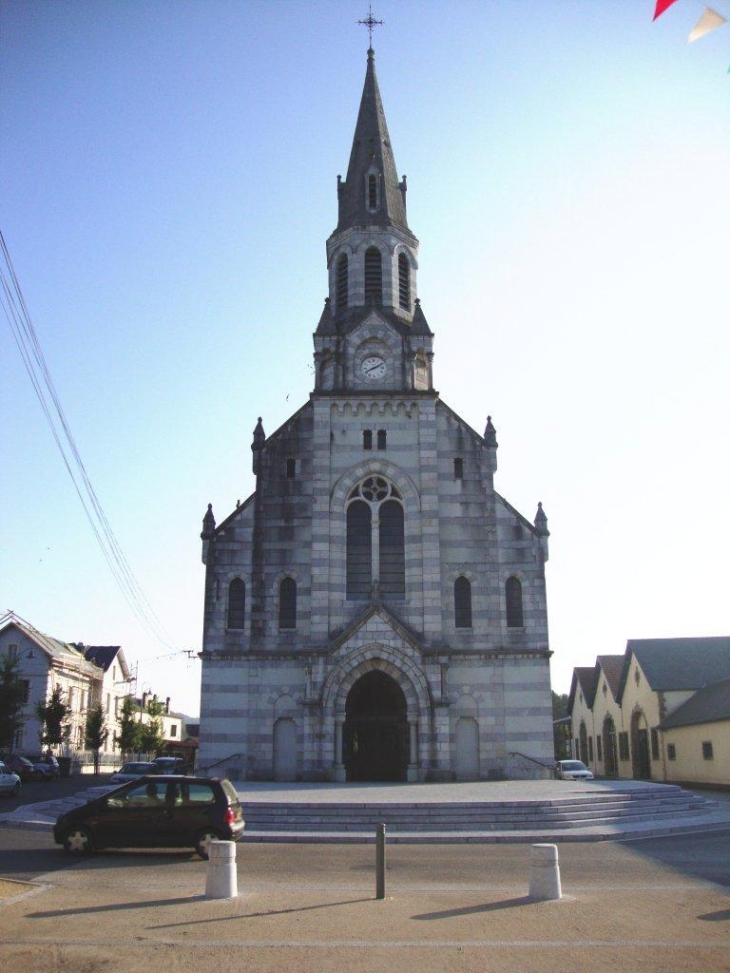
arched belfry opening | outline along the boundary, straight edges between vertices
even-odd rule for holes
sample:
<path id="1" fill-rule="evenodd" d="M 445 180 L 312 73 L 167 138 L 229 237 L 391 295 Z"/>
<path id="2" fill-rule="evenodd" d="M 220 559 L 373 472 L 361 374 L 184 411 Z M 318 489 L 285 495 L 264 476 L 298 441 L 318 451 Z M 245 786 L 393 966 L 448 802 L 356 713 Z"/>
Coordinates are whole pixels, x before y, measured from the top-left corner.
<path id="1" fill-rule="evenodd" d="M 344 733 L 344 762 L 348 781 L 406 781 L 408 762 L 408 739 L 407 706 L 405 695 L 393 678 L 378 670 L 372 670 L 363 675 L 352 687 L 346 699 Z"/>

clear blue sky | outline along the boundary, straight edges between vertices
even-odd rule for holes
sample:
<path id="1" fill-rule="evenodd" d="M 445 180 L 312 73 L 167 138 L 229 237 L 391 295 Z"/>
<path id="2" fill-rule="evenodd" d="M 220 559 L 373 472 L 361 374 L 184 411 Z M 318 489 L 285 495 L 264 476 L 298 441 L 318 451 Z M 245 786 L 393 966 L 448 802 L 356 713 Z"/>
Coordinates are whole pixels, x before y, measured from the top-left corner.
<path id="1" fill-rule="evenodd" d="M 695 0 L 680 0 L 653 24 L 654 0 L 463 0 L 456 2 L 382 0 L 373 11 L 386 22 L 374 39 L 377 69 L 399 172 L 409 175 L 409 223 L 422 242 L 418 292 L 436 338 L 435 383 L 446 403 L 480 432 L 491 413 L 500 438 L 497 490 L 530 519 L 542 500 L 552 533 L 548 583 L 554 689 L 567 692 L 573 665 L 593 664 L 596 654 L 623 652 L 627 638 L 728 634 L 729 440 L 730 23 L 690 46 L 685 39 L 705 6 Z M 203 578 L 199 534 L 208 501 L 220 520 L 253 491 L 250 443 L 258 415 L 270 434 L 306 400 L 312 385 L 312 339 L 327 289 L 324 241 L 336 223 L 336 176 L 346 168 L 366 64 L 365 2 L 212 0 L 51 2 L 5 0 L 0 7 L 0 221 L 33 321 L 87 469 L 125 555 L 177 651 L 201 646 Z M 0 329 L 2 433 L 0 610 L 12 609 L 42 630 L 64 640 L 120 645 L 139 666 L 139 682 L 189 713 L 197 713 L 199 665 L 150 637 L 129 609 L 104 563 L 3 319 Z M 714 7 L 730 19 L 730 0 L 716 0 Z"/>

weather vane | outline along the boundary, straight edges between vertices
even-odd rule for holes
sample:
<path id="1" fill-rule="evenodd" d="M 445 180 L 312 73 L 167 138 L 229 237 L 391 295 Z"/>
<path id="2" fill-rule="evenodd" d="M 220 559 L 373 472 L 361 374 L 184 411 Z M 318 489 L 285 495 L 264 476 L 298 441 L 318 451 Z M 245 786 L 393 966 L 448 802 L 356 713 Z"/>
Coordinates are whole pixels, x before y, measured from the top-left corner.
<path id="1" fill-rule="evenodd" d="M 358 20 L 358 24 L 366 26 L 369 32 L 369 47 L 372 48 L 372 39 L 374 27 L 384 25 L 384 21 L 380 20 L 374 19 L 371 4 L 369 4 L 368 17 L 367 19 Z"/>

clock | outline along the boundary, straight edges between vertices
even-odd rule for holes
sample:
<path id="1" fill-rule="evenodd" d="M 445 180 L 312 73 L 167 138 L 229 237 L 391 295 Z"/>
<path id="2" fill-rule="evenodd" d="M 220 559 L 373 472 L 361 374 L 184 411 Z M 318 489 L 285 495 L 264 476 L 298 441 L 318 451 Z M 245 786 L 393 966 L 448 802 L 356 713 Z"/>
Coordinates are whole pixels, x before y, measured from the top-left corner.
<path id="1" fill-rule="evenodd" d="M 371 381 L 382 379 L 385 375 L 386 371 L 386 362 L 381 356 L 373 355 L 365 358 L 360 365 L 362 375 L 366 380 Z"/>

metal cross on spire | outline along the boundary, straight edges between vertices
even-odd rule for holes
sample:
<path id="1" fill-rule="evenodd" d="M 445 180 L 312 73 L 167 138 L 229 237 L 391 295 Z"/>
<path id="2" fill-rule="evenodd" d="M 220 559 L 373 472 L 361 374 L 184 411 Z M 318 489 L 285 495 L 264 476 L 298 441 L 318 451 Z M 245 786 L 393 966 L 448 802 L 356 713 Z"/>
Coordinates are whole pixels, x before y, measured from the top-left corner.
<path id="1" fill-rule="evenodd" d="M 369 46 L 372 50 L 372 39 L 374 27 L 384 25 L 384 21 L 380 20 L 374 19 L 371 4 L 369 4 L 368 17 L 367 19 L 358 20 L 358 24 L 366 26 L 369 32 Z"/>

